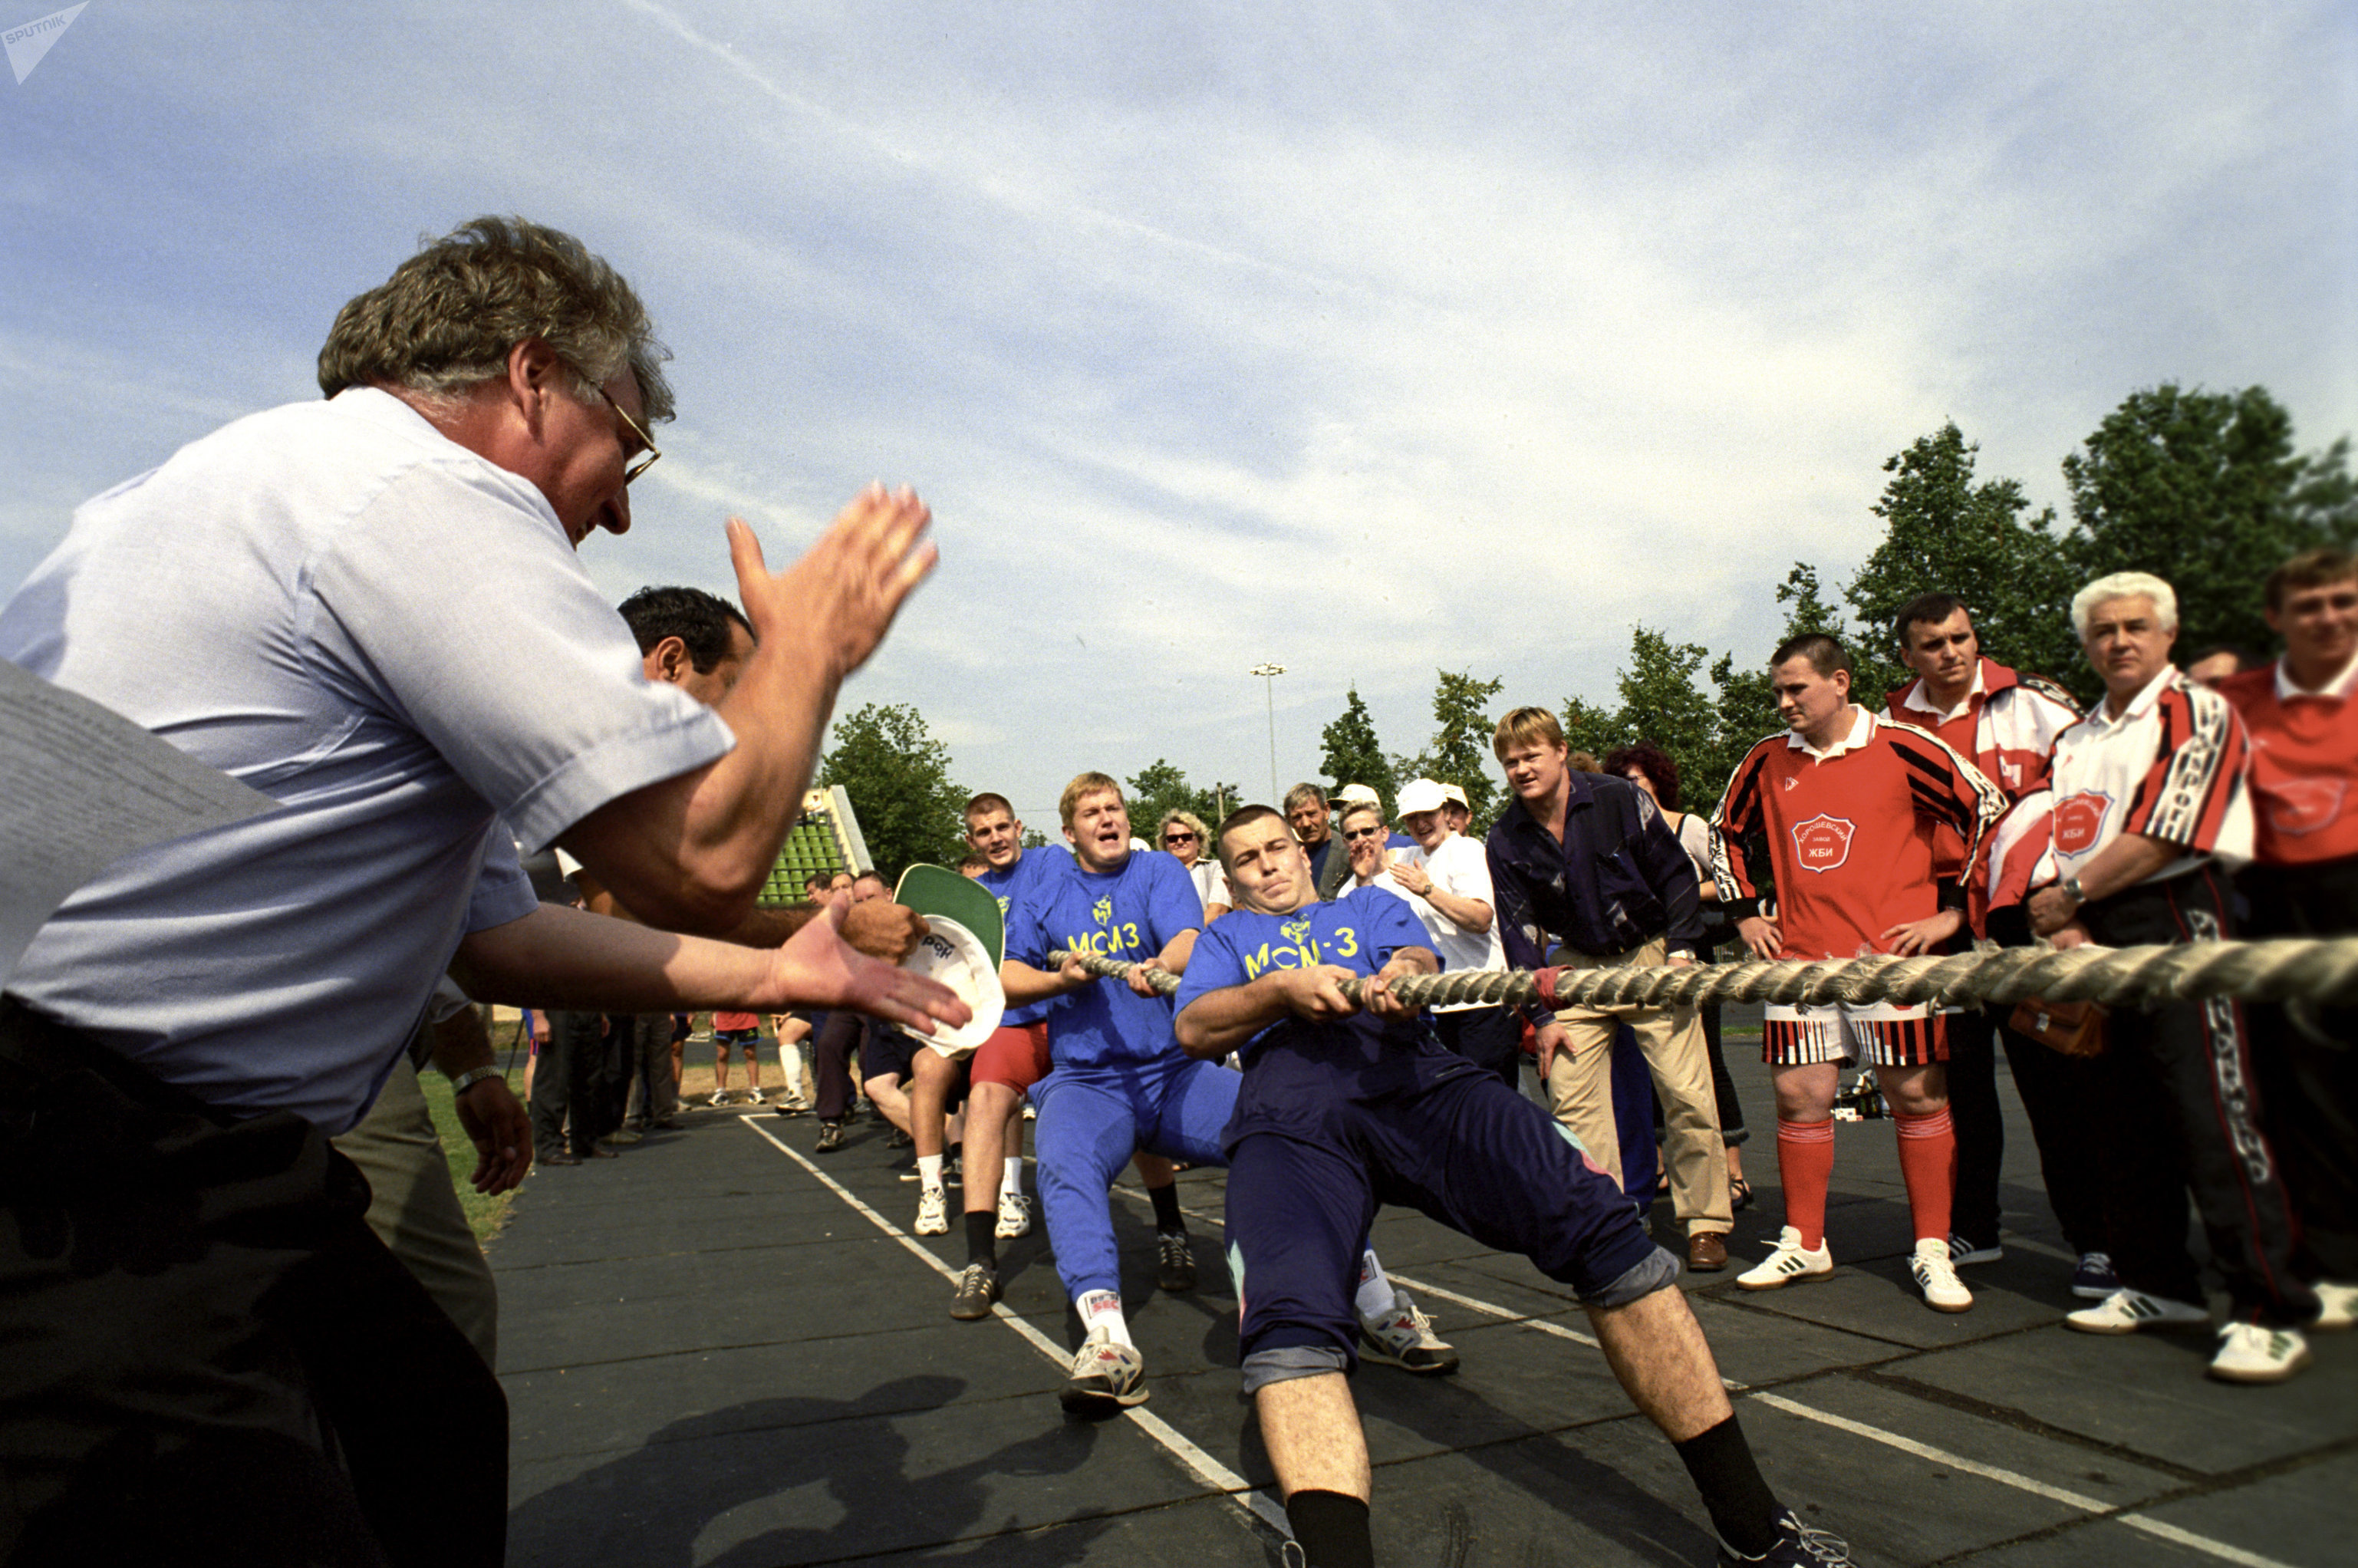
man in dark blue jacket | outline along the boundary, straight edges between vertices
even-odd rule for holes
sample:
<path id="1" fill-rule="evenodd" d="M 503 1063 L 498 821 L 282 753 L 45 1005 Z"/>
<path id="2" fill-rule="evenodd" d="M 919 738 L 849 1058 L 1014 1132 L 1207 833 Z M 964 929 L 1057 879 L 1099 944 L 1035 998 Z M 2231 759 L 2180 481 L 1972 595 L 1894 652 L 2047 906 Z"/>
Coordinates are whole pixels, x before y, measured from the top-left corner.
<path id="1" fill-rule="evenodd" d="M 1509 965 L 1520 968 L 1642 967 L 1692 963 L 1701 932 L 1696 870 L 1650 796 L 1623 779 L 1573 770 L 1561 727 L 1548 709 L 1522 707 L 1500 720 L 1493 745 L 1515 799 L 1494 826 L 1487 841 L 1501 934 Z M 1628 1024 L 1651 1070 L 1664 1108 L 1664 1146 L 1675 1215 L 1688 1230 L 1687 1267 L 1704 1272 L 1725 1269 L 1732 1209 L 1704 1036 L 1694 1009 L 1570 1007 L 1550 1015 L 1534 1008 L 1538 1061 L 1555 1115 L 1610 1177 L 1621 1181 L 1619 1145 L 1612 1110 L 1610 1060 L 1616 1030 Z"/>

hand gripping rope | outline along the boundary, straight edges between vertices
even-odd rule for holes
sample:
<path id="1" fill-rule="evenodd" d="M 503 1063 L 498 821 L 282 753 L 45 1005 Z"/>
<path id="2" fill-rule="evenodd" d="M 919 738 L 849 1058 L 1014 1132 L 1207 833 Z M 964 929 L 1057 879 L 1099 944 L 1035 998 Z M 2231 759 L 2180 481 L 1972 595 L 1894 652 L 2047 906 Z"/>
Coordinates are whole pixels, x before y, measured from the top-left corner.
<path id="1" fill-rule="evenodd" d="M 1754 1000 L 1797 1004 L 1937 1001 L 1953 1005 L 2017 1001 L 2034 997 L 2055 1002 L 2090 1001 L 2149 1009 L 2169 1001 L 2229 997 L 2249 1001 L 2358 1004 L 2358 937 L 2317 940 L 2216 941 L 2118 948 L 1985 946 L 1967 953 L 1938 957 L 1875 956 L 1831 961 L 1782 960 L 1651 968 L 1474 971 L 1399 978 L 1390 989 L 1401 1000 L 1416 1006 L 1539 1001 L 1549 1007 L 1681 1006 Z M 1134 966 L 1130 962 L 1059 950 L 1046 955 L 1052 968 L 1070 955 L 1094 974 L 1123 979 Z M 1157 971 L 1152 983 L 1166 996 L 1178 989 L 1179 977 Z M 1357 1004 L 1361 982 L 1357 976 L 1339 982 L 1344 994 Z"/>

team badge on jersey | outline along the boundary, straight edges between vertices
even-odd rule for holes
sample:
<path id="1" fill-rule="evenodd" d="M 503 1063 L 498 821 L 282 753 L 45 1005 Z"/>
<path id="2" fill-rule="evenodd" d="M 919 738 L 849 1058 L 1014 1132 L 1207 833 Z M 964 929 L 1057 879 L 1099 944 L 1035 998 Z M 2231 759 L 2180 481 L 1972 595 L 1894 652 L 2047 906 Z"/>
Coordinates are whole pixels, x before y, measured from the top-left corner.
<path id="1" fill-rule="evenodd" d="M 1092 906 L 1092 914 L 1097 923 L 1101 925 L 1110 921 L 1111 912 L 1110 895 L 1098 899 Z"/>
<path id="2" fill-rule="evenodd" d="M 2268 823 L 2275 830 L 2292 837 L 2302 837 L 2331 825 L 2338 819 L 2349 787 L 2346 780 L 2328 778 L 2301 778 L 2254 783 Z"/>
<path id="3" fill-rule="evenodd" d="M 1307 937 L 1312 928 L 1311 921 L 1305 919 L 1286 921 L 1281 927 L 1282 935 L 1290 943 L 1300 944 Z"/>
<path id="4" fill-rule="evenodd" d="M 2055 805 L 2052 815 L 2054 846 L 2059 851 L 2070 854 L 2084 853 L 2097 844 L 2112 802 L 2108 794 L 2088 789 Z"/>
<path id="5" fill-rule="evenodd" d="M 1851 820 L 1822 815 L 1792 827 L 1798 863 L 1804 870 L 1819 873 L 1829 872 L 1845 864 L 1856 827 Z"/>

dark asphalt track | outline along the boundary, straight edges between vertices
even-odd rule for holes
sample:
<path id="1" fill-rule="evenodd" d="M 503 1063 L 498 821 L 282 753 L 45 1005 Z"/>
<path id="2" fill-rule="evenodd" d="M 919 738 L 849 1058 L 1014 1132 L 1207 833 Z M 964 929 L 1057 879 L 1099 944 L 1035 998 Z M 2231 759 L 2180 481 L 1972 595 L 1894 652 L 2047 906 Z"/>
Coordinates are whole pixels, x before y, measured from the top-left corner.
<path id="1" fill-rule="evenodd" d="M 491 1253 L 503 1290 L 503 1371 L 514 1415 L 511 1562 L 519 1568 L 652 1568 L 837 1563 L 1258 1564 L 1275 1561 L 1269 1496 L 1220 1488 L 1271 1478 L 1236 1383 L 1234 1311 L 1212 1221 L 1196 1220 L 1202 1290 L 1167 1298 L 1152 1288 L 1152 1236 L 1134 1190 L 1117 1201 L 1130 1314 L 1154 1390 L 1139 1421 L 1071 1422 L 1054 1398 L 1063 1371 L 1010 1320 L 950 1321 L 946 1278 L 851 1202 L 905 1231 L 916 1205 L 877 1123 L 860 1124 L 841 1153 L 814 1160 L 812 1121 L 703 1109 L 617 1159 L 535 1173 Z M 1842 1128 L 1830 1234 L 1837 1276 L 1765 1295 L 1737 1292 L 1730 1272 L 1687 1281 L 1772 1487 L 1813 1521 L 1847 1536 L 1860 1563 L 2299 1565 L 2358 1563 L 2358 1335 L 2312 1336 L 2317 1366 L 2282 1388 L 2231 1388 L 2203 1379 L 2207 1337 L 2089 1338 L 2061 1328 L 2071 1263 L 2049 1217 L 2009 1085 L 2006 1259 L 1964 1272 L 1977 1305 L 1955 1317 L 1928 1311 L 1906 1283 L 1907 1219 L 1888 1122 Z M 1713 1543 L 1677 1458 L 1625 1402 L 1563 1288 L 1415 1215 L 1387 1214 L 1376 1242 L 1465 1357 L 1459 1377 L 1429 1380 L 1372 1365 L 1355 1380 L 1375 1460 L 1379 1562 L 1400 1568 L 1709 1563 Z M 1008 1311 L 1060 1349 L 1073 1341 L 1043 1234 L 1004 1249 Z M 1747 1169 L 1764 1202 L 1736 1217 L 1737 1267 L 1766 1254 L 1779 1222 L 1772 1138 L 1760 1136 Z M 1755 1126 L 1771 1126 L 1765 1069 L 1747 1059 L 1736 1070 Z M 1182 1177 L 1187 1208 L 1217 1219 L 1223 1177 L 1208 1171 Z M 923 1246 L 950 1270 L 965 1261 L 957 1233 Z"/>

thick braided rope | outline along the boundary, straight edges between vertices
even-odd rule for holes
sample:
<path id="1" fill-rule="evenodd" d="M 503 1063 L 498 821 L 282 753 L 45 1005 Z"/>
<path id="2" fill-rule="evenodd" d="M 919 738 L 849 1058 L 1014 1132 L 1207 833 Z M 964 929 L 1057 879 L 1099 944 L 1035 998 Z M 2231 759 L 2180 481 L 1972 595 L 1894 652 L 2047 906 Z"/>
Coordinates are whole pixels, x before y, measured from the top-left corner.
<path id="1" fill-rule="evenodd" d="M 1553 1006 L 1676 1006 L 1752 1000 L 1800 1004 L 1942 1001 L 1949 1004 L 2008 1003 L 2032 998 L 2149 1008 L 2172 1000 L 2231 997 L 2245 1000 L 2358 1004 L 2358 937 L 2319 940 L 2218 941 L 2120 948 L 1985 947 L 1943 957 L 1875 956 L 1835 961 L 1776 960 L 1677 967 L 1467 972 L 1401 978 L 1390 989 L 1402 1000 L 1417 1006 L 1542 1001 L 1541 975 L 1553 979 Z M 1133 964 L 1084 953 L 1076 956 L 1091 973 L 1126 977 Z M 1178 989 L 1178 977 L 1157 971 L 1152 983 L 1164 995 Z M 1357 1001 L 1358 979 L 1341 984 L 1346 995 Z M 1049 953 L 1052 967 L 1066 955 Z"/>

